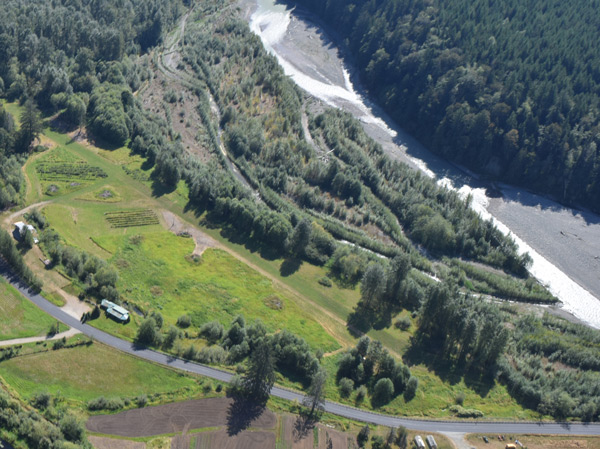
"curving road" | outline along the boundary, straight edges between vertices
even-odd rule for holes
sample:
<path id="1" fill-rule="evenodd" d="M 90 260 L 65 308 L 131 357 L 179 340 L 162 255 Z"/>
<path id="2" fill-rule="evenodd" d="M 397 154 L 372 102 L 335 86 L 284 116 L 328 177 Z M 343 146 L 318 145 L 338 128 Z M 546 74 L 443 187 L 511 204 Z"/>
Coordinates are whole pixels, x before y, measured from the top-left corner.
<path id="1" fill-rule="evenodd" d="M 404 426 L 409 429 L 421 431 L 434 432 L 486 433 L 495 434 L 512 433 L 525 434 L 529 433 L 550 434 L 600 435 L 600 424 L 537 422 L 492 422 L 438 421 L 401 418 L 366 411 L 327 401 L 324 408 L 327 412 L 351 419 L 391 427 Z M 32 293 L 10 270 L 0 258 L 0 274 L 26 297 L 44 311 L 63 323 L 104 344 L 129 354 L 163 365 L 226 382 L 231 379 L 232 374 L 218 369 L 187 361 L 152 350 L 138 347 L 132 343 L 106 333 L 87 324 L 83 324 L 54 305 L 38 294 Z M 292 401 L 302 401 L 303 394 L 275 386 L 270 393 L 274 396 Z"/>

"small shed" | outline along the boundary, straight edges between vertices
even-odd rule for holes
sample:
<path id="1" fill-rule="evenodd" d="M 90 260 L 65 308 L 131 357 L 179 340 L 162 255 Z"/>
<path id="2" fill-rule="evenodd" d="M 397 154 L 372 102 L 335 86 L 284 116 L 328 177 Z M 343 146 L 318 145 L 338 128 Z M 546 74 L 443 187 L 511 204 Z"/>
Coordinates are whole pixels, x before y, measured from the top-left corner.
<path id="1" fill-rule="evenodd" d="M 34 236 L 34 241 L 36 244 L 40 242 L 39 241 L 38 239 L 35 235 L 36 231 L 34 227 L 31 225 L 27 224 L 23 222 L 16 222 L 15 224 L 14 222 L 15 229 L 14 234 L 17 239 L 20 240 L 22 239 L 26 229 L 28 229 Z"/>
<path id="2" fill-rule="evenodd" d="M 420 435 L 416 435 L 414 439 L 416 445 L 418 449 L 426 449 L 426 447 L 422 438 Z"/>
<path id="3" fill-rule="evenodd" d="M 103 299 L 101 303 L 101 307 L 106 310 L 106 313 L 110 316 L 118 320 L 118 321 L 125 322 L 129 321 L 129 312 L 124 308 L 110 301 Z"/>
<path id="4" fill-rule="evenodd" d="M 426 440 L 430 448 L 431 449 L 438 449 L 437 443 L 432 435 L 428 435 L 426 438 Z"/>

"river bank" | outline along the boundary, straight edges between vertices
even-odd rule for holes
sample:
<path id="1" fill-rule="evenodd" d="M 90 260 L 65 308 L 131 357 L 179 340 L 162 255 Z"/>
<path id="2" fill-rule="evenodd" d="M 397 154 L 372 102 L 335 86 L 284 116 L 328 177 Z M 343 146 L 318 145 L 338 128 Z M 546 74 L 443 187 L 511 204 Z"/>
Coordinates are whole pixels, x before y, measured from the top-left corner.
<path id="1" fill-rule="evenodd" d="M 474 208 L 486 219 L 492 219 L 499 228 L 512 235 L 522 252 L 529 252 L 534 260 L 530 272 L 562 301 L 565 312 L 594 327 L 600 328 L 600 259 L 600 217 L 594 214 L 567 208 L 551 200 L 514 187 L 502 185 L 492 199 L 485 194 L 489 186 L 472 174 L 434 155 L 400 128 L 376 105 L 369 100 L 357 81 L 351 66 L 346 62 L 331 36 L 324 27 L 312 19 L 310 13 L 268 0 L 243 0 L 244 9 L 251 28 L 261 39 L 268 51 L 275 55 L 287 74 L 309 95 L 330 106 L 345 110 L 361 121 L 366 132 L 379 143 L 389 155 L 405 162 L 465 196 L 472 195 Z"/>

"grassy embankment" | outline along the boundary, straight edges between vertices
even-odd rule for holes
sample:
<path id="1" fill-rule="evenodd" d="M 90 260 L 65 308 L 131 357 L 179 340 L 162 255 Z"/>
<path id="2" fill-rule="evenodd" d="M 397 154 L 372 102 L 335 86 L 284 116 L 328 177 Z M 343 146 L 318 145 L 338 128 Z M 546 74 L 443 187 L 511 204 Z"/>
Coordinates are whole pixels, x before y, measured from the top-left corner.
<path id="1" fill-rule="evenodd" d="M 111 228 L 104 218 L 104 212 L 120 209 L 142 208 L 170 210 L 193 224 L 203 219 L 184 209 L 186 202 L 186 188 L 182 183 L 174 192 L 165 192 L 151 180 L 149 170 L 145 170 L 141 159 L 124 148 L 109 151 L 71 141 L 69 136 L 46 129 L 45 137 L 87 163 L 101 168 L 107 175 L 71 191 L 51 196 L 45 194 L 36 169 L 36 159 L 43 159 L 44 155 L 30 161 L 25 170 L 32 187 L 27 197 L 30 203 L 51 199 L 53 204 L 45 208 L 50 223 L 68 243 L 113 262 L 119 268 L 124 296 L 134 303 L 138 301 L 145 309 L 156 308 L 171 322 L 183 311 L 193 314 L 187 307 L 195 304 L 197 317 L 227 321 L 232 314 L 243 311 L 249 321 L 258 316 L 270 321 L 272 330 L 288 327 L 308 340 L 312 347 L 335 348 L 334 337 L 341 346 L 351 346 L 356 340 L 345 328 L 346 317 L 359 299 L 358 288 L 324 287 L 316 281 L 327 274 L 327 269 L 303 263 L 295 273 L 284 276 L 281 272 L 282 259 L 267 258 L 244 242 L 236 242 L 224 231 L 207 227 L 201 229 L 216 239 L 233 256 L 217 250 L 206 250 L 199 265 L 186 258 L 192 248 L 190 241 L 163 233 L 163 227 L 156 225 L 128 228 Z M 448 416 L 447 408 L 461 392 L 465 394 L 465 406 L 482 410 L 489 417 L 537 417 L 535 413 L 525 410 L 510 397 L 504 387 L 493 382 L 489 384 L 475 380 L 456 379 L 424 363 L 417 363 L 410 368 L 420 381 L 417 397 L 406 405 L 401 395 L 383 409 L 388 412 L 405 415 L 440 417 Z M 410 346 L 411 330 L 405 332 L 392 328 L 368 333 L 371 337 L 379 339 L 396 355 L 402 356 Z M 133 337 L 139 318 L 134 315 L 132 323 L 122 326 L 102 318 L 94 322 L 96 326 L 129 338 Z M 330 373 L 328 398 L 340 400 L 334 381 L 336 355 L 323 359 Z M 284 307 L 277 312 L 263 301 L 274 294 L 283 301 Z M 96 196 L 108 186 L 120 201 L 108 202 Z M 140 247 L 131 248 L 129 236 L 144 235 Z M 169 272 L 178 279 L 174 282 L 167 282 L 167 276 L 160 277 L 163 272 Z M 158 247 L 159 241 L 172 239 L 173 245 Z M 247 286 L 249 278 L 264 290 Z M 142 274 L 152 267 L 152 277 Z M 213 308 L 217 315 L 208 314 L 208 308 Z M 324 326 L 329 335 L 319 328 L 317 322 Z M 144 256 L 143 261 L 133 256 L 137 253 Z M 277 314 L 284 315 L 283 321 L 275 318 Z M 249 264 L 249 268 L 237 259 Z"/>
<path id="2" fill-rule="evenodd" d="M 29 301 L 24 298 L 20 293 L 0 277 L 0 340 L 8 340 L 46 335 L 52 326 L 56 324 L 56 320 L 46 314 Z M 60 329 L 60 331 L 68 329 L 63 325 Z"/>
<path id="3" fill-rule="evenodd" d="M 124 397 L 133 400 L 139 395 L 147 394 L 150 400 L 154 394 L 163 395 L 169 400 L 199 397 L 201 390 L 199 378 L 170 369 L 130 356 L 98 343 L 91 345 L 45 351 L 16 357 L 0 363 L 0 376 L 25 399 L 29 399 L 38 392 L 47 392 L 54 396 L 59 395 L 73 403 L 82 405 L 86 402 L 99 396 L 112 397 Z M 30 344 L 33 350 L 42 350 L 47 344 L 40 345 Z M 71 343 L 85 337 L 77 336 L 67 341 Z"/>

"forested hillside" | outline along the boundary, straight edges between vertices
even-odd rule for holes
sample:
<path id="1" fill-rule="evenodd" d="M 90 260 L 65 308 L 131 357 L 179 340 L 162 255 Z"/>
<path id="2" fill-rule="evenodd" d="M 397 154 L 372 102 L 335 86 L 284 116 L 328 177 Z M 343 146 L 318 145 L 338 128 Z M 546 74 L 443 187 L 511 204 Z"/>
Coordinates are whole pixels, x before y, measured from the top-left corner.
<path id="1" fill-rule="evenodd" d="M 595 210 L 600 210 L 598 108 L 600 88 L 600 49 L 597 45 L 599 24 L 598 2 L 546 0 L 542 2 L 510 0 L 506 2 L 418 0 L 373 0 L 362 2 L 339 0 L 296 0 L 300 4 L 314 11 L 344 38 L 359 68 L 361 79 L 372 94 L 397 121 L 435 152 L 487 175 L 549 193 L 566 202 L 583 204 Z"/>

